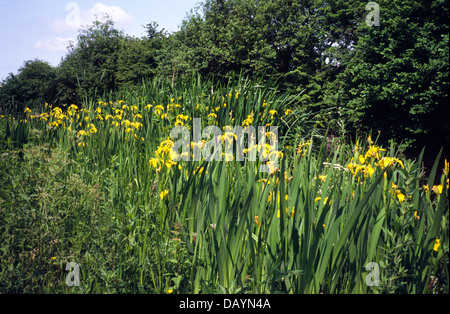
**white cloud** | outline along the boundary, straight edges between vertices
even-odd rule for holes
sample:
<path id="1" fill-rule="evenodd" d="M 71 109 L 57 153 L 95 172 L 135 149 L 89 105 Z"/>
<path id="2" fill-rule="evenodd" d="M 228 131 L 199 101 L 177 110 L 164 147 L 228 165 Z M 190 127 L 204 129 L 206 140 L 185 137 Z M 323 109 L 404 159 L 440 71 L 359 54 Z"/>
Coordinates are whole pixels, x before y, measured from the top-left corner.
<path id="1" fill-rule="evenodd" d="M 41 50 L 49 52 L 58 53 L 63 53 L 67 51 L 67 46 L 69 45 L 69 41 L 75 41 L 75 38 L 69 38 L 53 37 L 52 39 L 41 41 L 42 40 L 37 41 L 33 44 L 32 48 L 36 50 Z"/>
<path id="2" fill-rule="evenodd" d="M 94 7 L 87 12 L 83 18 L 89 22 L 87 23 L 92 22 L 97 15 L 99 19 L 105 15 L 103 14 L 108 14 L 115 22 L 120 23 L 128 23 L 134 20 L 133 19 L 132 16 L 127 13 L 121 8 L 117 6 L 108 6 L 101 3 L 97 3 Z"/>
<path id="3" fill-rule="evenodd" d="M 90 10 L 81 10 L 79 4 L 75 2 L 70 2 L 66 4 L 66 9 L 67 13 L 65 19 L 57 19 L 51 22 L 51 31 L 56 32 L 76 31 L 83 26 L 90 25 L 97 19 L 101 21 L 107 14 L 118 26 L 122 26 L 128 24 L 133 21 L 133 17 L 123 9 L 117 6 L 109 6 L 99 2 L 94 5 Z"/>
<path id="4" fill-rule="evenodd" d="M 133 21 L 133 17 L 126 12 L 121 8 L 117 6 L 109 6 L 99 2 L 88 10 L 81 10 L 80 5 L 76 2 L 68 2 L 65 8 L 67 13 L 64 19 L 59 18 L 51 21 L 49 25 L 52 33 L 56 34 L 67 33 L 64 35 L 74 36 L 78 29 L 87 25 L 91 25 L 96 19 L 102 21 L 106 14 L 107 15 L 120 27 L 130 23 Z M 69 44 L 69 41 L 76 41 L 76 39 L 72 37 L 67 37 L 65 38 L 58 36 L 49 39 L 36 41 L 32 47 L 32 49 L 45 51 L 53 53 L 65 53 Z"/>

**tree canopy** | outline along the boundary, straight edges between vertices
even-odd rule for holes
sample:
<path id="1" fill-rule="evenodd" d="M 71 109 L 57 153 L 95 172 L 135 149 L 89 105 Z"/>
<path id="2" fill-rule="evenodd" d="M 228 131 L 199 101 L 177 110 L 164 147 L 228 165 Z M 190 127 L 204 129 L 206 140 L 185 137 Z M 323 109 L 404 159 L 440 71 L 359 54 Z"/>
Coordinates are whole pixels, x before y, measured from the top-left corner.
<path id="1" fill-rule="evenodd" d="M 437 147 L 445 145 L 448 153 L 448 70 L 448 18 L 448 1 L 440 0 L 425 1 L 413 0 L 377 1 L 380 11 L 380 25 L 366 25 L 367 3 L 358 1 L 272 0 L 206 0 L 186 16 L 177 32 L 170 34 L 160 29 L 154 21 L 145 25 L 146 37 L 134 38 L 116 29 L 112 20 L 96 21 L 89 27 L 80 30 L 77 41 L 70 45 L 69 51 L 58 67 L 52 67 L 43 60 L 26 61 L 17 75 L 11 74 L 2 84 L 0 90 L 0 104 L 5 109 L 18 111 L 47 102 L 63 106 L 82 102 L 87 98 L 96 98 L 115 90 L 129 89 L 147 78 L 159 77 L 163 80 L 179 80 L 194 74 L 205 76 L 213 75 L 217 80 L 227 80 L 236 73 L 263 78 L 277 78 L 280 88 L 299 95 L 297 109 L 316 113 L 318 124 L 338 132 L 342 126 L 352 132 L 372 130 L 381 132 L 382 139 L 404 143 L 404 148 L 419 148 L 425 144 Z"/>

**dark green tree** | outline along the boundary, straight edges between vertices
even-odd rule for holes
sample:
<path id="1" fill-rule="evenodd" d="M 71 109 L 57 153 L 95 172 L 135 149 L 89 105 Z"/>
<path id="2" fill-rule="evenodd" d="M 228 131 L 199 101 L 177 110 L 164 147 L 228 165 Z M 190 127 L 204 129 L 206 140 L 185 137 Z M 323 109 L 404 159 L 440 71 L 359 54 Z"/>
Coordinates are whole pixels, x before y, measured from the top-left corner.
<path id="1" fill-rule="evenodd" d="M 342 80 L 336 79 L 346 68 L 354 53 L 354 47 L 358 40 L 361 29 L 361 23 L 364 23 L 366 13 L 365 8 L 366 2 L 351 0 L 335 0 L 331 1 L 315 1 L 305 2 L 310 5 L 305 11 L 301 30 L 297 35 L 300 44 L 295 51 L 296 56 L 293 70 L 287 74 L 291 89 L 296 92 L 303 92 L 298 104 L 300 108 L 315 113 L 317 126 L 339 134 L 349 123 L 348 117 L 344 117 L 341 113 L 342 104 L 335 99 L 342 97 L 339 91 L 341 87 L 345 88 Z"/>
<path id="2" fill-rule="evenodd" d="M 379 130 L 383 140 L 393 139 L 398 143 L 403 142 L 408 149 L 419 149 L 423 146 L 434 149 L 445 146 L 448 154 L 449 126 L 449 102 L 448 95 L 449 53 L 448 42 L 449 38 L 448 25 L 449 19 L 448 2 L 439 0 L 427 1 L 377 1 L 380 9 L 380 26 L 367 26 L 364 18 L 359 23 L 357 39 L 352 46 L 348 61 L 344 59 L 343 70 L 336 77 L 336 84 L 326 92 L 329 104 L 333 103 L 341 107 L 341 113 L 355 128 Z"/>
<path id="3" fill-rule="evenodd" d="M 243 72 L 249 75 L 253 75 L 279 78 L 282 86 L 294 90 L 301 90 L 310 84 L 314 75 L 321 70 L 324 48 L 320 45 L 326 42 L 322 22 L 319 18 L 320 11 L 314 1 L 299 0 L 207 0 L 196 11 L 192 11 L 182 23 L 180 31 L 175 34 L 174 41 L 179 48 L 174 58 L 184 71 L 189 72 L 197 71 L 204 75 L 213 74 L 221 78 L 230 77 L 232 73 Z"/>
<path id="4" fill-rule="evenodd" d="M 301 45 L 308 45 L 298 39 L 306 20 L 305 15 L 306 10 L 303 6 L 302 1 L 278 0 L 265 1 L 251 0 L 207 0 L 199 10 L 192 12 L 183 22 L 180 30 L 176 35 L 181 47 L 181 58 L 191 65 L 192 71 L 198 71 L 202 74 L 214 74 L 220 77 L 227 77 L 236 72 L 244 71 L 250 74 L 258 74 L 275 75 L 281 73 L 286 73 L 294 69 L 299 57 L 296 53 Z"/>
<path id="5" fill-rule="evenodd" d="M 153 22 L 146 25 L 147 36 L 143 38 L 128 38 L 122 41 L 122 45 L 120 49 L 117 61 L 117 71 L 115 77 L 118 88 L 124 88 L 131 87 L 140 82 L 145 78 L 153 78 L 157 73 L 157 69 L 163 58 L 164 54 L 164 48 L 167 44 L 168 38 L 168 34 L 162 30 L 158 30 L 158 24 Z"/>
<path id="6" fill-rule="evenodd" d="M 114 28 L 114 22 L 107 18 L 105 22 L 98 21 L 94 21 L 92 26 L 81 30 L 77 38 L 77 42 L 70 45 L 68 54 L 61 63 L 59 69 L 59 78 L 61 94 L 60 102 L 63 104 L 79 103 L 86 98 L 97 97 L 115 89 L 117 85 L 118 62 L 123 44 L 127 37 L 123 32 Z"/>
<path id="7" fill-rule="evenodd" d="M 37 109 L 44 106 L 45 102 L 49 103 L 55 103 L 57 99 L 56 81 L 57 77 L 56 72 L 58 71 L 46 61 L 36 59 L 24 62 L 23 66 L 19 68 L 17 76 L 11 73 L 2 83 L 0 89 L 0 103 L 5 111 L 20 113 L 27 107 L 31 109 Z"/>

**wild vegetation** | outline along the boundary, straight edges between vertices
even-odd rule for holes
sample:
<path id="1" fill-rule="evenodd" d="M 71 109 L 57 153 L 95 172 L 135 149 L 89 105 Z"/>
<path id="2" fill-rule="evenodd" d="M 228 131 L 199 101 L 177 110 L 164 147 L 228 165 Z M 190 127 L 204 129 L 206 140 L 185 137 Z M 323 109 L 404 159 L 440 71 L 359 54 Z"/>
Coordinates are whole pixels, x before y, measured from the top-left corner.
<path id="1" fill-rule="evenodd" d="M 143 84 L 136 92 L 86 104 L 82 108 L 72 104 L 66 111 L 50 106 L 43 112 L 34 112 L 27 108 L 24 119 L 3 118 L 2 189 L 2 289 L 15 292 L 66 292 L 64 265 L 75 260 L 81 267 L 81 286 L 69 292 L 103 292 L 272 293 L 276 292 L 295 293 L 405 292 L 419 293 L 448 291 L 448 162 L 442 172 L 434 163 L 429 176 L 424 176 L 420 157 L 414 161 L 399 158 L 395 146 L 383 148 L 375 144 L 371 137 L 357 138 L 348 143 L 342 138 L 335 138 L 328 144 L 325 135 L 308 126 L 308 116 L 292 107 L 293 99 L 289 95 L 278 93 L 274 87 L 239 78 L 222 87 L 199 79 L 171 86 L 155 80 Z M 168 135 L 173 126 L 181 124 L 192 129 L 192 117 L 202 117 L 202 127 L 214 125 L 226 131 L 226 126 L 268 124 L 284 126 L 277 151 L 270 147 L 268 133 L 266 142 L 253 148 L 246 142 L 244 156 L 254 148 L 263 153 L 279 153 L 279 166 L 266 173 L 258 171 L 265 161 L 236 160 L 236 144 L 232 156 L 223 156 L 222 161 L 175 161 L 178 152 L 173 149 L 175 140 Z M 366 265 L 369 261 L 380 265 L 380 286 L 366 286 Z M 223 152 L 235 134 L 228 130 L 221 136 Z M 203 138 L 203 142 L 192 142 L 191 146 L 206 146 L 210 138 Z M 441 184 L 434 185 L 436 177 Z"/>
<path id="2" fill-rule="evenodd" d="M 379 28 L 365 25 L 365 5 L 355 1 L 311 2 L 298 1 L 208 0 L 184 20 L 179 31 L 169 35 L 149 22 L 146 38 L 130 38 L 107 20 L 83 29 L 57 69 L 40 60 L 27 61 L 16 76 L 11 74 L 0 88 L 0 292 L 15 293 L 448 293 L 448 203 L 449 167 L 448 154 L 448 4 L 443 1 L 378 1 L 383 13 Z M 176 146 L 177 140 L 170 132 L 175 127 L 185 127 L 190 136 L 187 154 Z M 67 286 L 67 264 L 75 262 L 80 266 L 80 286 Z M 214 126 L 221 134 L 202 133 L 200 141 L 194 137 L 195 119 L 201 118 L 201 131 Z M 259 131 L 255 139 L 237 136 L 235 127 L 253 127 Z M 193 157 L 200 149 L 202 158 Z"/>

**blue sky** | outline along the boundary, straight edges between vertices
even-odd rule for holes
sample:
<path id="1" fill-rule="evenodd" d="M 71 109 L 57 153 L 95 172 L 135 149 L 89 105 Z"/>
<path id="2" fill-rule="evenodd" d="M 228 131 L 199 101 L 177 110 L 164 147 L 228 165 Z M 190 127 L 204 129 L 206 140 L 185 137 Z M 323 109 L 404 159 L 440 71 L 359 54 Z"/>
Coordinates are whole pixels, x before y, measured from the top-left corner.
<path id="1" fill-rule="evenodd" d="M 66 0 L 0 0 L 0 81 L 6 78 L 11 71 L 14 75 L 26 60 L 40 59 L 49 62 L 52 66 L 56 66 L 60 63 L 61 59 L 67 52 L 68 40 L 75 40 L 78 34 L 78 30 L 84 25 L 91 25 L 96 15 L 101 19 L 106 12 L 114 19 L 117 29 L 122 29 L 126 34 L 139 37 L 144 35 L 145 31 L 143 26 L 152 21 L 156 21 L 160 27 L 170 32 L 177 31 L 182 21 L 186 16 L 188 12 L 201 2 L 201 0 L 96 0 L 80 0 L 76 1 Z"/>

